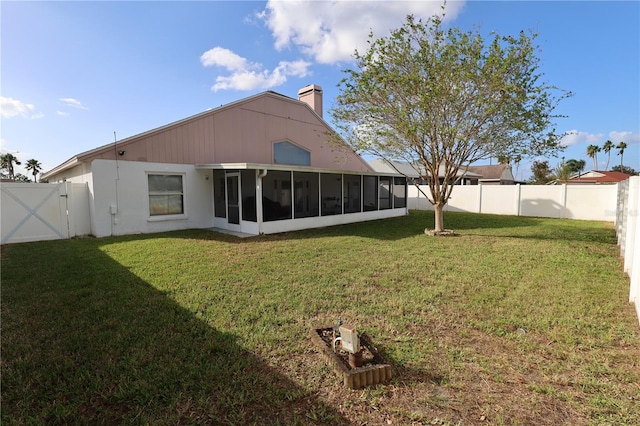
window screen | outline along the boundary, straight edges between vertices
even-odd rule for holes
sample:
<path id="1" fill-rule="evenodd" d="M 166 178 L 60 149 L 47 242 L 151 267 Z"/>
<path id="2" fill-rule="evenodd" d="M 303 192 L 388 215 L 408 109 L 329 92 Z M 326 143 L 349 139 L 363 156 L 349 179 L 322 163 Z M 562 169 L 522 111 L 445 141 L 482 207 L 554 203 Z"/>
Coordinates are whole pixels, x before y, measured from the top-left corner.
<path id="1" fill-rule="evenodd" d="M 406 178 L 402 177 L 395 177 L 394 180 L 393 195 L 394 203 L 393 208 L 402 208 L 406 207 Z"/>
<path id="2" fill-rule="evenodd" d="M 361 211 L 361 175 L 344 175 L 343 186 L 343 191 L 344 213 L 355 213 Z"/>
<path id="3" fill-rule="evenodd" d="M 341 201 L 342 197 L 342 175 L 338 174 L 327 174 L 323 173 L 321 176 L 321 191 L 322 205 L 321 212 L 322 216 L 331 215 L 342 214 L 342 205 Z"/>
<path id="4" fill-rule="evenodd" d="M 386 176 L 382 177 L 379 177 L 379 210 L 388 209 L 392 208 L 391 202 L 392 204 L 392 184 L 391 186 L 392 178 Z"/>
<path id="5" fill-rule="evenodd" d="M 225 170 L 213 170 L 214 188 L 214 209 L 215 217 L 222 218 L 226 218 L 226 191 Z"/>
<path id="6" fill-rule="evenodd" d="M 378 210 L 378 182 L 376 176 L 363 176 L 363 211 L 374 211 Z"/>
<path id="7" fill-rule="evenodd" d="M 291 172 L 275 171 L 270 170 L 266 176 L 262 179 L 262 191 L 263 221 L 274 221 L 292 218 L 291 207 Z"/>
<path id="8" fill-rule="evenodd" d="M 242 170 L 241 173 L 242 208 L 242 219 L 246 221 L 257 222 L 256 199 L 256 170 Z"/>
<path id="9" fill-rule="evenodd" d="M 294 186 L 294 207 L 295 218 L 313 217 L 319 215 L 319 173 L 293 172 Z"/>

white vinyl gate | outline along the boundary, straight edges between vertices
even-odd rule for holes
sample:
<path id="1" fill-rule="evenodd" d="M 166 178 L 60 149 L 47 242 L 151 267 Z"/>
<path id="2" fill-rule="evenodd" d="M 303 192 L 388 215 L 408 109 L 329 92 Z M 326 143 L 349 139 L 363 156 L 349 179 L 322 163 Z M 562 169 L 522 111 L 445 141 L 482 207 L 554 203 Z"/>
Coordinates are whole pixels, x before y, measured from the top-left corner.
<path id="1" fill-rule="evenodd" d="M 0 187 L 1 191 L 1 244 L 58 239 L 65 239 L 80 235 L 90 234 L 88 192 L 85 184 L 62 183 L 58 184 L 12 183 L 2 183 Z"/>

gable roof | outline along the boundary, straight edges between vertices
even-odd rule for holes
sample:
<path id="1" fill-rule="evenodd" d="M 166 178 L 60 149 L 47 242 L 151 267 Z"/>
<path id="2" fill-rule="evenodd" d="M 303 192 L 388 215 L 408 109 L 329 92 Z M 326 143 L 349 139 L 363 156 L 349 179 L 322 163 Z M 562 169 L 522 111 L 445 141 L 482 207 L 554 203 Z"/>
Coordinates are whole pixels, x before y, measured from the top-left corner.
<path id="1" fill-rule="evenodd" d="M 509 180 L 513 182 L 514 178 L 511 171 L 511 166 L 508 164 L 499 164 L 495 165 L 491 165 L 469 166 L 467 168 L 468 171 L 476 173 L 483 176 L 479 179 L 484 181 L 489 180 Z"/>
<path id="2" fill-rule="evenodd" d="M 623 181 L 627 179 L 632 176 L 625 173 L 617 171 L 602 171 L 592 170 L 585 173 L 578 175 L 572 176 L 569 180 L 573 182 L 588 183 L 617 183 Z"/>
<path id="3" fill-rule="evenodd" d="M 265 91 L 191 116 L 78 154 L 61 164 L 43 174 L 41 178 L 46 179 L 81 163 L 88 163 L 95 159 L 110 159 L 190 164 L 203 163 L 239 162 L 256 162 L 256 158 L 237 158 L 243 156 L 242 152 L 257 153 L 257 145 L 242 149 L 238 146 L 250 139 L 254 144 L 259 139 L 263 142 L 267 139 L 266 130 L 272 130 L 270 137 L 287 139 L 287 135 L 298 135 L 306 145 L 318 147 L 317 154 L 323 163 L 332 163 L 326 159 L 329 149 L 320 149 L 330 133 L 335 133 L 326 121 L 307 103 L 272 91 Z M 349 147 L 345 143 L 344 149 L 338 148 L 344 156 L 345 168 L 350 167 L 365 171 L 372 171 L 368 164 Z M 222 146 L 234 146 L 236 152 L 233 159 L 218 159 Z M 185 147 L 185 141 L 200 145 L 193 148 Z M 278 122 L 277 126 L 265 130 L 265 126 L 273 122 Z M 117 151 L 127 152 L 127 157 L 118 158 Z M 162 160 L 159 153 L 173 151 L 172 155 L 168 154 Z M 277 113 L 271 115 L 272 108 L 277 109 Z M 175 152 L 175 146 L 184 151 Z M 258 114 L 264 117 L 257 119 Z"/>
<path id="4" fill-rule="evenodd" d="M 388 173 L 393 173 L 395 174 L 399 172 L 405 176 L 411 178 L 418 178 L 424 174 L 422 166 L 405 162 L 394 161 L 390 162 L 382 159 L 376 159 L 368 161 L 368 162 L 372 169 L 373 169 L 377 172 Z M 476 172 L 459 170 L 456 176 L 463 176 L 467 178 L 479 178 L 482 176 Z M 439 174 L 440 177 L 444 176 L 444 166 L 440 165 Z"/>

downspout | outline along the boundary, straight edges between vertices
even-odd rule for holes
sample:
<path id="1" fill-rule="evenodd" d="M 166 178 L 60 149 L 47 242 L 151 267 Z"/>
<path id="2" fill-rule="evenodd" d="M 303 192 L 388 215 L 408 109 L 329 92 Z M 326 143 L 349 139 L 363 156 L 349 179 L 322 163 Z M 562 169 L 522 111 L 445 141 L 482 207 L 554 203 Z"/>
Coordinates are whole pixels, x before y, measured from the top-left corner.
<path id="1" fill-rule="evenodd" d="M 118 184 L 120 179 L 119 172 L 118 154 L 117 147 L 117 138 L 116 131 L 114 131 L 114 155 L 116 172 L 115 187 L 115 204 L 110 205 L 111 223 L 111 236 L 113 236 L 115 232 L 114 226 L 118 224 L 117 214 L 119 213 Z"/>
<path id="2" fill-rule="evenodd" d="M 256 209 L 259 235 L 263 234 L 262 226 L 263 224 L 263 218 L 262 195 L 262 179 L 267 175 L 268 171 L 267 169 L 262 170 L 258 169 L 257 171 L 256 190 Z"/>

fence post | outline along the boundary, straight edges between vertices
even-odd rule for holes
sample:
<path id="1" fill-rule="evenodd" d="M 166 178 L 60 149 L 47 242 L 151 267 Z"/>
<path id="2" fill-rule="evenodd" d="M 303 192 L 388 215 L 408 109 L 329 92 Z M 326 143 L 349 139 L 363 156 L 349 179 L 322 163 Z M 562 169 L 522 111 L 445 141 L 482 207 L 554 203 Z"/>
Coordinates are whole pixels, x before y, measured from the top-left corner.
<path id="1" fill-rule="evenodd" d="M 621 251 L 620 255 L 624 257 L 625 243 L 627 216 L 626 211 L 628 203 L 629 185 L 630 179 L 617 183 L 617 189 L 616 223 L 617 241 Z"/>
<path id="2" fill-rule="evenodd" d="M 72 183 L 67 181 L 63 183 L 64 193 L 65 191 L 64 203 L 66 218 L 67 234 L 67 238 L 75 237 L 75 220 L 73 208 L 74 203 Z"/>
<path id="3" fill-rule="evenodd" d="M 516 184 L 516 210 L 516 215 L 519 216 L 520 216 L 521 208 L 521 184 L 517 183 L 519 184 Z"/>
<path id="4" fill-rule="evenodd" d="M 640 322 L 640 247 L 638 246 L 640 242 L 640 226 L 639 222 L 640 212 L 640 176 L 634 176 L 628 179 L 626 208 L 623 213 L 626 217 L 626 221 L 622 230 L 624 234 L 624 270 L 630 278 L 629 302 L 634 303 L 637 316 Z"/>
<path id="5" fill-rule="evenodd" d="M 482 211 L 482 184 L 478 184 L 477 187 L 478 187 L 477 194 L 478 200 L 477 213 L 481 213 Z"/>
<path id="6" fill-rule="evenodd" d="M 624 266 L 625 272 L 629 273 L 631 272 L 632 260 L 634 256 L 635 242 L 636 239 L 638 214 L 638 206 L 640 206 L 640 201 L 639 197 L 640 187 L 638 180 L 631 178 L 629 182 L 628 190 L 626 195 L 627 199 L 626 208 L 624 213 L 627 217 L 624 232 L 626 235 L 625 239 L 624 258 L 625 259 Z"/>
<path id="7" fill-rule="evenodd" d="M 562 190 L 562 205 L 561 218 L 566 218 L 566 214 L 567 196 L 567 184 L 562 184 L 563 189 Z"/>

